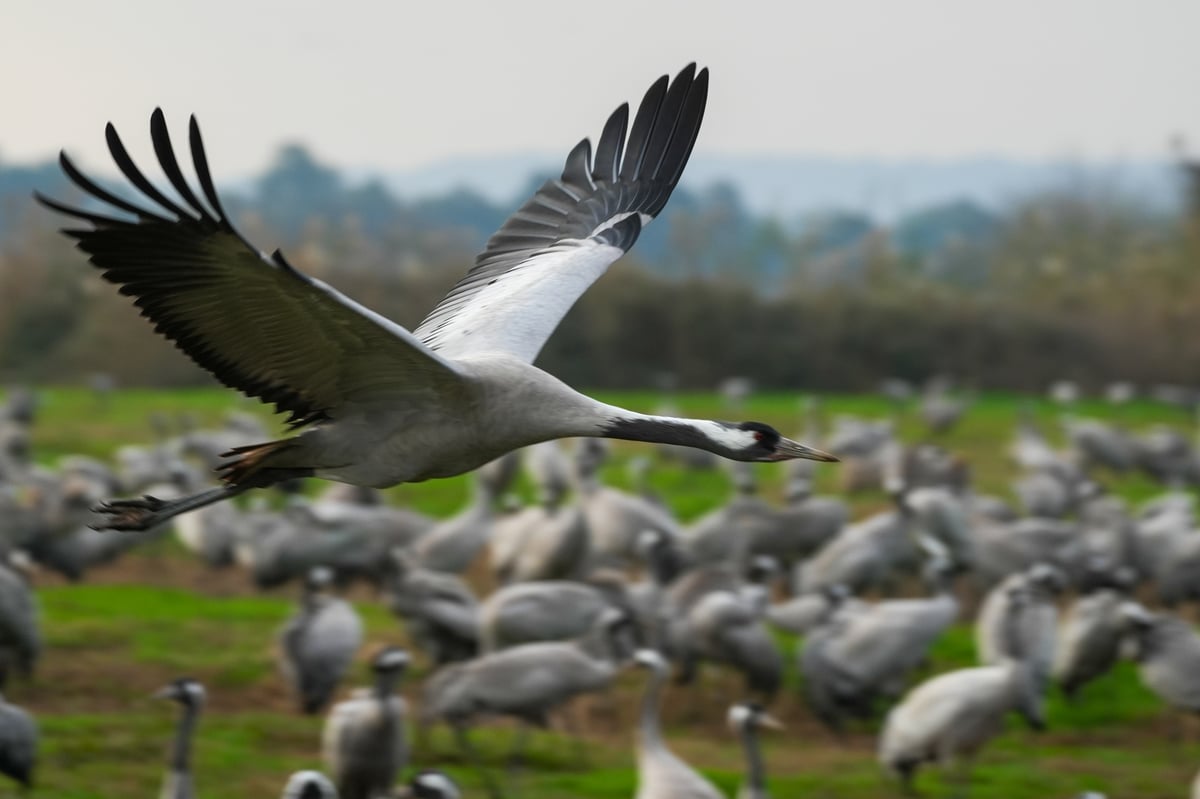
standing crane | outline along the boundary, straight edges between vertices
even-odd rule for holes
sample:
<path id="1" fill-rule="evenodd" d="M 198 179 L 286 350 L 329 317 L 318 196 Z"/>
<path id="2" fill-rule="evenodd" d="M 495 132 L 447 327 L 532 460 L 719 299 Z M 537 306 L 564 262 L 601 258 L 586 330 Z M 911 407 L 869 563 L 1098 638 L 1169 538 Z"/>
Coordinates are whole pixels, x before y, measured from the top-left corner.
<path id="1" fill-rule="evenodd" d="M 167 685 L 154 694 L 154 698 L 171 700 L 181 705 L 182 710 L 168 760 L 168 764 L 159 799 L 193 799 L 196 795 L 191 767 L 192 738 L 206 700 L 206 692 L 202 684 L 191 678 L 180 678 Z"/>
<path id="2" fill-rule="evenodd" d="M 574 697 L 606 689 L 617 676 L 622 662 L 632 649 L 629 637 L 632 620 L 619 610 L 609 608 L 598 616 L 587 633 L 569 641 L 535 641 L 492 652 L 465 663 L 450 665 L 436 672 L 424 685 L 422 708 L 423 727 L 442 719 L 453 728 L 459 746 L 480 773 L 491 797 L 503 796 L 502 788 L 485 772 L 468 735 L 468 729 L 479 716 L 508 716 L 529 725 L 548 727 L 549 715 Z M 520 762 L 527 729 L 522 726 L 514 748 L 512 760 Z"/>
<path id="3" fill-rule="evenodd" d="M 897 775 L 908 789 L 917 771 L 924 762 L 958 766 L 959 794 L 964 796 L 971 762 L 979 750 L 1002 730 L 1006 716 L 1013 711 L 1020 713 L 1031 727 L 1039 730 L 1044 728 L 1043 689 L 1030 663 L 1024 659 L 1022 624 L 1030 599 L 1026 593 L 1016 592 L 1005 608 L 1004 628 L 1011 643 L 999 663 L 947 672 L 923 682 L 911 691 L 889 712 L 879 739 L 878 754 L 881 765 Z"/>
<path id="4" fill-rule="evenodd" d="M 358 692 L 350 699 L 339 703 L 332 708 L 326 720 L 322 736 L 322 754 L 342 799 L 370 799 L 389 795 L 399 773 L 408 761 L 408 750 L 404 727 L 406 705 L 403 699 L 394 695 L 394 690 L 409 662 L 408 653 L 396 647 L 386 647 L 374 657 L 372 664 L 376 682 L 371 689 Z"/>
<path id="5" fill-rule="evenodd" d="M 5 700 L 3 696 L 0 696 L 0 773 L 10 777 L 25 787 L 30 787 L 33 783 L 33 771 L 36 763 L 38 746 L 38 727 L 32 716 L 22 708 Z"/>
<path id="6" fill-rule="evenodd" d="M 758 742 L 758 729 L 763 728 L 777 730 L 783 730 L 781 723 L 765 712 L 762 707 L 751 703 L 742 703 L 731 706 L 727 718 L 729 725 L 741 740 L 747 763 L 746 781 L 739 790 L 736 799 L 770 799 L 766 786 L 765 768 Z"/>
<path id="7" fill-rule="evenodd" d="M 197 123 L 190 119 L 189 143 L 203 201 L 182 173 L 161 108 L 154 111 L 149 124 L 157 159 L 178 198 L 169 198 L 138 169 L 111 123 L 105 128 L 109 150 L 122 173 L 142 195 L 140 206 L 88 179 L 64 153 L 59 161 L 66 175 L 89 196 L 133 219 L 77 208 L 36 194 L 46 207 L 86 224 L 65 230 L 107 279 L 132 298 L 156 329 L 225 384 L 288 413 L 291 426 L 305 431 L 289 438 L 232 448 L 220 469 L 223 485 L 169 501 L 149 496 L 100 505 L 107 528 L 146 530 L 180 513 L 297 477 L 314 477 L 374 487 L 453 476 L 476 468 L 514 449 L 560 437 L 597 437 L 679 444 L 746 461 L 836 460 L 833 456 L 782 437 L 773 427 L 757 422 L 731 423 L 640 414 L 591 399 L 532 364 L 549 336 L 580 295 L 635 243 L 643 227 L 663 210 L 691 154 L 707 104 L 709 72 L 690 63 L 671 81 L 664 75 L 650 86 L 630 126 L 627 104 L 609 116 L 594 151 L 586 138 L 569 152 L 560 178 L 548 180 L 490 239 L 474 267 L 412 333 L 294 268 L 279 250 L 265 256 L 235 230 L 218 197 Z"/>
<path id="8" fill-rule="evenodd" d="M 635 799 L 726 799 L 721 791 L 707 779 L 671 751 L 663 740 L 659 712 L 660 695 L 670 669 L 666 660 L 654 650 L 639 650 L 633 659 L 637 665 L 647 669 L 651 675 L 643 696 L 638 731 L 637 755 L 638 785 Z"/>
<path id="9" fill-rule="evenodd" d="M 363 629 L 361 620 L 354 608 L 347 600 L 327 594 L 333 579 L 333 571 L 325 567 L 311 569 L 306 581 L 299 609 L 280 631 L 281 666 L 285 676 L 292 685 L 302 711 L 311 715 L 321 711 L 329 702 L 362 643 Z"/>

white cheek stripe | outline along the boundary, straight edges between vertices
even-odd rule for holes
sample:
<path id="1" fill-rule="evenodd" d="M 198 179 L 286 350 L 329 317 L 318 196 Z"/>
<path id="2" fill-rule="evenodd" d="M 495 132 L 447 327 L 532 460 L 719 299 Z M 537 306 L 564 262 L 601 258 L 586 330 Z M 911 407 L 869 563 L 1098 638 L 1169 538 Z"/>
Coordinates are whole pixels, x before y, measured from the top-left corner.
<path id="1" fill-rule="evenodd" d="M 445 775 L 438 773 L 429 773 L 418 776 L 417 782 L 424 787 L 436 790 L 448 796 L 459 796 L 458 792 L 454 784 Z"/>
<path id="2" fill-rule="evenodd" d="M 730 712 L 730 719 L 734 725 L 742 725 L 746 723 L 750 717 L 751 713 L 750 709 L 744 705 L 735 705 Z"/>

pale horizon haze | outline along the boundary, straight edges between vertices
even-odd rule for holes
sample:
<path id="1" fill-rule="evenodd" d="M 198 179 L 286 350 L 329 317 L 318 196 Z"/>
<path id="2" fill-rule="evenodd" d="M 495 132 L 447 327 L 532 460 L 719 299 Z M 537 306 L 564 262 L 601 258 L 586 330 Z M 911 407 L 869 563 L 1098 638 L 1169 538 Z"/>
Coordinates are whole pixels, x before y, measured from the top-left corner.
<path id="1" fill-rule="evenodd" d="M 114 172 L 104 144 L 104 123 L 113 120 L 135 158 L 150 156 L 148 116 L 160 104 L 179 142 L 189 113 L 199 116 L 218 183 L 261 170 L 282 142 L 301 142 L 336 167 L 405 170 L 453 158 L 512 152 L 565 153 L 579 138 L 598 135 L 605 118 L 622 100 L 635 103 L 652 80 L 693 60 L 711 69 L 713 85 L 696 159 L 707 153 L 946 159 L 993 155 L 1033 159 L 1164 160 L 1174 137 L 1200 148 L 1200 50 L 1192 42 L 1200 26 L 1200 3 L 1159 0 L 1152 2 L 843 2 L 835 3 L 612 2 L 585 5 L 529 0 L 502 3 L 232 2 L 17 2 L 7 4 L 0 36 L 0 68 L 6 76 L 0 96 L 0 160 L 20 163 L 51 158 L 61 147 L 95 170 Z"/>

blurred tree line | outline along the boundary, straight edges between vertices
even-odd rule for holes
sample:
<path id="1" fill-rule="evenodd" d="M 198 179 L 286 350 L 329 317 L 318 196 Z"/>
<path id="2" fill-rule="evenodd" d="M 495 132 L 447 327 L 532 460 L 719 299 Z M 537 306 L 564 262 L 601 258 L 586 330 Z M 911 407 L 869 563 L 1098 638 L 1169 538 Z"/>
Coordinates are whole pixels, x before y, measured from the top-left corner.
<path id="1" fill-rule="evenodd" d="M 1028 198 L 997 214 L 964 201 L 922 210 L 885 229 L 858 213 L 834 212 L 788 223 L 749 214 L 730 185 L 678 191 L 663 217 L 648 228 L 634 251 L 587 293 L 546 347 L 540 363 L 573 384 L 590 387 L 641 387 L 670 372 L 681 386 L 710 388 L 729 375 L 747 375 L 763 386 L 811 389 L 871 389 L 886 375 L 917 381 L 942 373 L 982 388 L 1038 389 L 1063 377 L 1093 385 L 1116 379 L 1189 384 L 1196 381 L 1200 344 L 1188 323 L 1200 317 L 1200 170 L 1183 167 L 1185 210 L 1174 216 L 1147 213 L 1125 197 L 1080 185 Z M 467 190 L 402 202 L 377 180 L 352 186 L 300 146 L 288 146 L 248 192 L 229 195 L 227 205 L 246 237 L 268 250 L 281 245 L 295 265 L 412 328 L 466 270 L 490 233 L 520 201 L 498 206 Z M 52 230 L 57 220 L 28 201 L 30 185 L 60 197 L 73 196 L 56 172 L 39 166 L 18 173 L 0 166 L 0 380 L 72 381 L 97 372 L 111 373 L 121 384 L 186 385 L 209 380 L 148 330 L 146 323 Z"/>

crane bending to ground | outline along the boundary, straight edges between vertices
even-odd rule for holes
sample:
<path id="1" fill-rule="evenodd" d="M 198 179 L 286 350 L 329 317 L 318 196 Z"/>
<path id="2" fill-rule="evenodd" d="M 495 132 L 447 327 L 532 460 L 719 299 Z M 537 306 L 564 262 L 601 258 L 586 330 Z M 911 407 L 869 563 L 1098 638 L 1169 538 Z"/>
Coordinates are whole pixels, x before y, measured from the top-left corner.
<path id="1" fill-rule="evenodd" d="M 127 201 L 89 180 L 63 153 L 59 162 L 69 178 L 90 196 L 134 218 L 125 219 L 72 207 L 37 194 L 41 204 L 88 224 L 64 231 L 167 338 L 222 382 L 288 413 L 292 428 L 308 428 L 297 436 L 231 450 L 221 470 L 224 485 L 167 502 L 150 496 L 101 505 L 110 529 L 144 530 L 181 513 L 293 477 L 311 476 L 378 488 L 465 473 L 519 447 L 562 437 L 602 437 L 685 445 L 743 461 L 836 460 L 833 456 L 787 439 L 762 422 L 732 423 L 648 415 L 597 402 L 532 365 L 546 340 L 581 294 L 633 245 L 644 226 L 662 211 L 691 154 L 706 106 L 709 73 L 690 64 L 671 81 L 664 74 L 647 91 L 630 127 L 625 103 L 608 118 L 594 151 L 586 138 L 570 151 L 560 178 L 548 180 L 492 237 L 470 271 L 412 333 L 293 268 L 279 251 L 263 255 L 234 229 L 217 196 L 196 119 L 191 120 L 188 139 L 203 201 L 182 173 L 160 108 L 151 115 L 150 128 L 157 158 L 179 201 L 165 195 L 135 165 L 110 122 L 106 138 L 116 165 L 154 210 Z"/>

